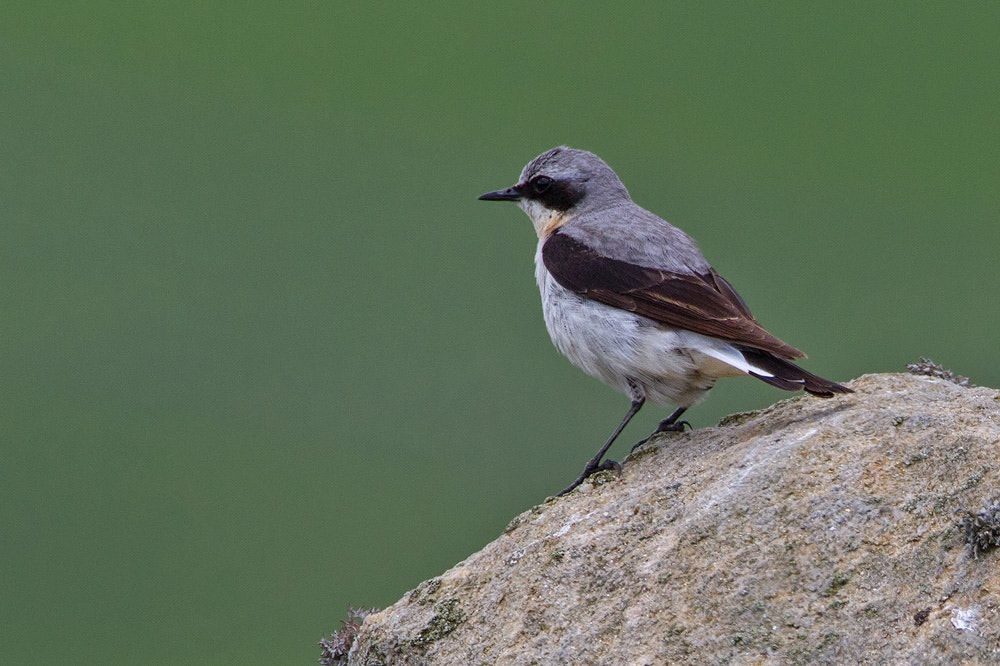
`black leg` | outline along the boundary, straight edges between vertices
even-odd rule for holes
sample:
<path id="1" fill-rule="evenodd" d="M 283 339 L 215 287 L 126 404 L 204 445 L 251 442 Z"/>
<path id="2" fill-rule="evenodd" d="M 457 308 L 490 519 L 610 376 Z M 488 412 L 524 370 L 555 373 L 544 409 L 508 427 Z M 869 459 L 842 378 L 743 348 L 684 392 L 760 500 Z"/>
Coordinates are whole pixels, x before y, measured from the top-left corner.
<path id="1" fill-rule="evenodd" d="M 687 407 L 680 407 L 669 416 L 661 421 L 657 429 L 646 438 L 640 441 L 633 446 L 631 451 L 634 451 L 654 436 L 662 432 L 683 432 L 685 426 L 691 428 L 691 424 L 686 421 L 678 421 L 677 419 L 686 411 Z"/>
<path id="2" fill-rule="evenodd" d="M 570 492 L 577 487 L 589 476 L 598 471 L 612 469 L 620 469 L 620 465 L 616 462 L 611 460 L 607 460 L 602 463 L 601 459 L 624 428 L 644 404 L 645 398 L 641 398 L 632 401 L 629 411 L 608 440 L 592 459 L 587 463 L 583 472 L 578 479 L 557 495 L 562 496 Z"/>

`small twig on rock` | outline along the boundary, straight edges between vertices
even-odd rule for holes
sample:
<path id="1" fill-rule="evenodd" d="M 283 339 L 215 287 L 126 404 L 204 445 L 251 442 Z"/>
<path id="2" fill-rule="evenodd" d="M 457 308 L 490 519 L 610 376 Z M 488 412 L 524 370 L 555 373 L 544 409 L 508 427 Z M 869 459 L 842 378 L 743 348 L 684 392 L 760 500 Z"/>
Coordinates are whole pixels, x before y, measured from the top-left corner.
<path id="1" fill-rule="evenodd" d="M 951 371 L 944 368 L 940 365 L 925 357 L 921 357 L 919 363 L 913 364 L 907 364 L 907 368 L 912 374 L 930 376 L 944 379 L 963 387 L 975 387 L 967 377 L 955 374 Z"/>
<path id="2" fill-rule="evenodd" d="M 1000 546 L 1000 503 L 994 503 L 989 507 L 982 510 L 977 513 L 967 512 L 961 521 L 960 525 L 974 557 L 978 558 L 979 554 L 984 553 L 993 548 Z"/>
<path id="3" fill-rule="evenodd" d="M 343 626 L 341 630 L 335 632 L 328 638 L 322 638 L 318 643 L 323 649 L 319 661 L 322 666 L 346 666 L 348 654 L 356 639 L 362 623 L 369 614 L 379 611 L 375 608 L 367 609 L 362 607 L 358 609 L 349 606 L 348 620 L 342 622 Z"/>

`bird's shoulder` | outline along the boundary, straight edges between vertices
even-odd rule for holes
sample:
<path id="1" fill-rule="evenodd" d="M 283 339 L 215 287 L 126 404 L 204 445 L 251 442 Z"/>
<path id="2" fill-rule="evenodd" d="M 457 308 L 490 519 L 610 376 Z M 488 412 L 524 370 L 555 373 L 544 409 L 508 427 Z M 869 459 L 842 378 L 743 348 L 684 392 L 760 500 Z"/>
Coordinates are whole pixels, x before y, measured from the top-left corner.
<path id="1" fill-rule="evenodd" d="M 605 257 L 651 268 L 676 272 L 707 272 L 710 267 L 694 240 L 683 231 L 647 210 L 630 201 L 614 206 L 587 212 L 572 219 L 560 228 L 560 232 L 585 245 Z"/>

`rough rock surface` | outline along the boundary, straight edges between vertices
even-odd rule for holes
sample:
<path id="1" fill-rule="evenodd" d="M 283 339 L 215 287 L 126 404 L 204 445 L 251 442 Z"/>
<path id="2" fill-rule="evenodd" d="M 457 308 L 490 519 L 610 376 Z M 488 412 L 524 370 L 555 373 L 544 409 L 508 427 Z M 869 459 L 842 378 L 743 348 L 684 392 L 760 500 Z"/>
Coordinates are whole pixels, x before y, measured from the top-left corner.
<path id="1" fill-rule="evenodd" d="M 760 411 L 728 417 L 719 427 L 658 437 L 628 458 L 619 479 L 607 472 L 564 498 L 553 498 L 515 518 L 502 536 L 437 578 L 426 581 L 394 605 L 366 618 L 348 663 L 357 665 L 480 664 L 923 664 L 1000 663 L 1000 548 L 973 555 L 960 524 L 967 511 L 975 512 L 1000 501 L 1000 392 L 986 388 L 964 388 L 940 379 L 899 374 L 866 375 L 849 384 L 857 393 L 824 400 L 800 396 Z"/>

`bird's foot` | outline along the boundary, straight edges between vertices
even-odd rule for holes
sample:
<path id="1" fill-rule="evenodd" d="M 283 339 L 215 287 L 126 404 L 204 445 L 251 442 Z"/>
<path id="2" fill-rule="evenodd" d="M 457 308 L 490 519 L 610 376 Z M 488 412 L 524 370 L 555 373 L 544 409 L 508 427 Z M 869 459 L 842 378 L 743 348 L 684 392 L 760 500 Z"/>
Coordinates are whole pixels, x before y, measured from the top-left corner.
<path id="1" fill-rule="evenodd" d="M 569 486 L 560 492 L 557 496 L 564 496 L 579 486 L 590 476 L 598 472 L 614 470 L 617 474 L 621 474 L 621 466 L 618 462 L 609 459 L 599 463 L 593 460 L 589 461 L 581 475 Z"/>
<path id="2" fill-rule="evenodd" d="M 686 420 L 682 420 L 674 423 L 666 424 L 661 424 L 653 434 L 657 434 L 661 432 L 683 432 L 687 428 L 693 430 L 693 426 Z"/>
<path id="3" fill-rule="evenodd" d="M 636 443 L 631 449 L 630 453 L 633 452 L 658 434 L 664 432 L 683 432 L 686 427 L 693 430 L 693 426 L 687 421 L 677 421 L 672 423 L 661 422 L 657 429 L 647 437 Z"/>

